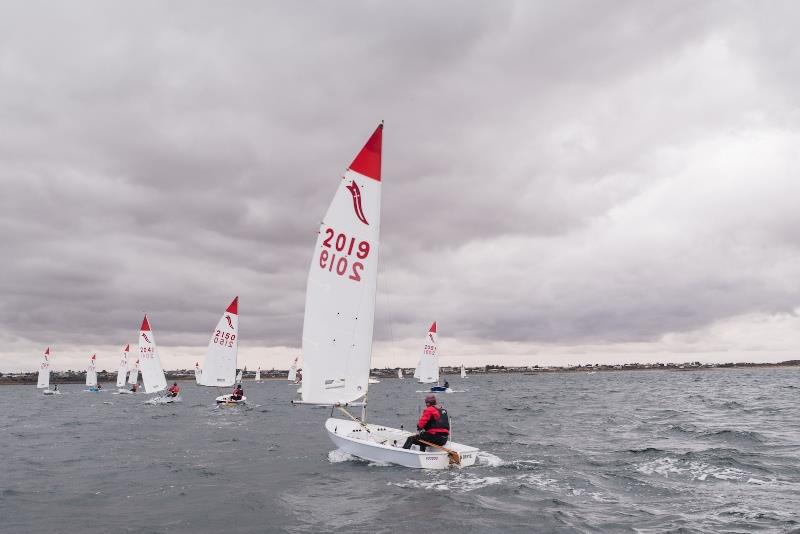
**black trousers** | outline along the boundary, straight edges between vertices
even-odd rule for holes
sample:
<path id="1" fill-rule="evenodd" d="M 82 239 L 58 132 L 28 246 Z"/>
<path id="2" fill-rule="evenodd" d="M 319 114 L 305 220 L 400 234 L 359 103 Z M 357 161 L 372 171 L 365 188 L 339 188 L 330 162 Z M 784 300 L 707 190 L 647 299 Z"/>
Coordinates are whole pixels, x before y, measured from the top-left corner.
<path id="1" fill-rule="evenodd" d="M 417 435 L 409 436 L 403 446 L 404 449 L 410 449 L 412 445 L 419 445 L 420 449 L 422 452 L 426 451 L 427 446 L 419 442 L 420 439 L 438 445 L 442 446 L 448 441 L 448 434 L 439 434 L 441 433 L 432 434 L 424 431 Z"/>

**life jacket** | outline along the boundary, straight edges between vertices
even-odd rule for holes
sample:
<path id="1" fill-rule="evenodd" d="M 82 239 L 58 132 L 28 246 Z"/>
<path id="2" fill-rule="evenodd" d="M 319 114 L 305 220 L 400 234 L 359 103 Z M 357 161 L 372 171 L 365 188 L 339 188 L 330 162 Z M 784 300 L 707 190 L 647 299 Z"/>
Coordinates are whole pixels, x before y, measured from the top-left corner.
<path id="1" fill-rule="evenodd" d="M 449 433 L 450 428 L 449 417 L 446 409 L 437 406 L 433 406 L 437 411 L 439 415 L 438 419 L 431 417 L 425 425 L 424 430 L 427 431 L 434 431 L 431 433 L 442 433 L 446 432 Z"/>

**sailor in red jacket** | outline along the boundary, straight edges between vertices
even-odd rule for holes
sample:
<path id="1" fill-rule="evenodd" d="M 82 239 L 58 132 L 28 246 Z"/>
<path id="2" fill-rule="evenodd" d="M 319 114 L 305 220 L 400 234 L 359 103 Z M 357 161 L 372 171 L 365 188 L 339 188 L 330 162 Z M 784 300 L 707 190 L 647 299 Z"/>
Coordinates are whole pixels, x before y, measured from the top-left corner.
<path id="1" fill-rule="evenodd" d="M 419 445 L 420 451 L 424 452 L 427 448 L 425 444 L 420 443 L 420 439 L 441 446 L 446 444 L 449 438 L 449 429 L 450 431 L 449 417 L 445 409 L 437 405 L 437 400 L 434 394 L 426 395 L 425 401 L 426 407 L 421 416 L 417 424 L 418 434 L 409 436 L 402 448 L 406 449 L 410 449 L 412 445 Z"/>
<path id="2" fill-rule="evenodd" d="M 168 396 L 173 397 L 177 397 L 180 391 L 180 387 L 178 386 L 177 382 L 174 382 L 172 386 L 168 389 Z"/>

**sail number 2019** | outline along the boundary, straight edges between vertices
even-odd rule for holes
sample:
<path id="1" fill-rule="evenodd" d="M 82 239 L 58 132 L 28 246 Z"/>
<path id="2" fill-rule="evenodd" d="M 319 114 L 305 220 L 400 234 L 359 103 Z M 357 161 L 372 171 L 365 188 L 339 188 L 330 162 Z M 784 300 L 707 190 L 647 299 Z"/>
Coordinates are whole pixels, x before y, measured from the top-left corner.
<path id="1" fill-rule="evenodd" d="M 370 250 L 370 244 L 366 241 L 361 241 L 357 243 L 354 237 L 349 238 L 343 233 L 337 233 L 331 228 L 326 228 L 324 232 L 326 236 L 322 243 L 324 248 L 320 251 L 319 263 L 320 267 L 341 276 L 345 276 L 354 281 L 360 281 L 364 265 L 360 260 L 364 260 L 368 257 Z"/>

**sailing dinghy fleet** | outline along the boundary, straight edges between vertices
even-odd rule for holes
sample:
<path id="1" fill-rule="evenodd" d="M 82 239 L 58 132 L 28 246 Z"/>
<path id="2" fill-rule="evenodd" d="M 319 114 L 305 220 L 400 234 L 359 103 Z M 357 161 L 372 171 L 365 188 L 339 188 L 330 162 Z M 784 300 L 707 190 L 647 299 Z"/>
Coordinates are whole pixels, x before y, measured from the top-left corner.
<path id="1" fill-rule="evenodd" d="M 404 430 L 367 422 L 367 397 L 369 385 L 380 381 L 370 376 L 380 240 L 381 202 L 381 169 L 383 124 L 380 124 L 345 172 L 320 226 L 308 274 L 302 342 L 305 375 L 301 377 L 296 356 L 288 373 L 288 382 L 299 385 L 300 399 L 294 403 L 329 406 L 332 414 L 323 425 L 331 441 L 341 450 L 355 457 L 370 461 L 424 469 L 446 469 L 451 465 L 470 466 L 475 464 L 480 449 L 449 440 L 443 446 L 425 443 L 429 448 L 423 452 L 415 445 L 408 449 L 402 446 L 413 433 Z M 199 362 L 194 366 L 197 386 L 225 388 L 242 383 L 242 370 L 237 375 L 238 333 L 238 300 L 236 296 L 224 312 L 213 332 L 201 367 Z M 130 362 L 128 345 L 123 351 L 117 376 L 118 393 L 127 393 L 126 382 L 136 391 L 140 372 L 145 393 L 153 394 L 165 391 L 167 384 L 151 325 L 146 314 L 139 330 L 139 354 L 135 363 Z M 433 384 L 431 391 L 452 391 L 440 385 L 436 321 L 429 329 L 414 376 L 422 384 Z M 40 366 L 37 387 L 49 392 L 49 347 Z M 86 386 L 97 392 L 96 358 L 93 354 L 86 375 Z M 245 404 L 246 397 L 224 394 L 215 398 L 218 406 Z M 148 404 L 166 404 L 180 400 L 179 394 L 152 397 Z M 347 408 L 361 407 L 360 417 L 353 416 Z M 261 382 L 261 367 L 255 372 L 255 382 Z M 347 418 L 332 417 L 337 409 Z M 400 367 L 397 372 L 398 380 L 404 377 Z M 462 363 L 461 378 L 467 377 Z"/>

